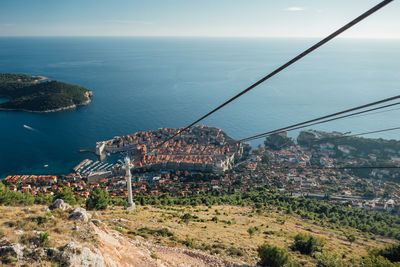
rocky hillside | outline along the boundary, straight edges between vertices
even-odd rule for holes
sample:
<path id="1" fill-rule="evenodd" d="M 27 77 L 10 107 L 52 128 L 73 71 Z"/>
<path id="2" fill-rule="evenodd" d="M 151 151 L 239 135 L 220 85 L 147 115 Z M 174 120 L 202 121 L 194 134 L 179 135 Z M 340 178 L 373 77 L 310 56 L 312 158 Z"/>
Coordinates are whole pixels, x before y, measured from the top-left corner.
<path id="1" fill-rule="evenodd" d="M 258 261 L 257 247 L 265 243 L 273 244 L 288 251 L 293 261 L 305 266 L 316 266 L 318 257 L 300 253 L 290 249 L 297 234 L 311 234 L 324 243 L 324 251 L 334 252 L 347 262 L 359 262 L 362 256 L 367 255 L 370 248 L 378 248 L 393 244 L 392 240 L 373 235 L 366 234 L 349 227 L 338 229 L 334 229 L 308 221 L 282 211 L 271 209 L 267 212 L 260 212 L 250 207 L 223 205 L 211 207 L 203 206 L 169 206 L 139 206 L 136 211 L 128 211 L 121 207 L 110 207 L 106 210 L 88 212 L 80 207 L 72 207 L 61 200 L 56 200 L 50 207 L 38 205 L 27 207 L 10 207 L 0 206 L 0 261 L 5 266 L 21 266 L 25 265 L 38 266 L 255 266 Z M 351 241 L 346 235 L 350 233 L 354 237 Z"/>
<path id="2" fill-rule="evenodd" d="M 0 207 L 1 234 L 0 245 L 0 262 L 5 266 L 23 266 L 27 265 L 36 266 L 160 266 L 243 266 L 219 258 L 200 251 L 164 246 L 147 241 L 143 237 L 137 236 L 132 238 L 124 235 L 117 228 L 113 229 L 97 218 L 99 214 L 91 214 L 81 207 L 74 208 L 60 200 L 56 200 L 49 208 L 42 206 L 34 206 L 29 208 L 17 207 L 11 209 L 4 207 Z"/>

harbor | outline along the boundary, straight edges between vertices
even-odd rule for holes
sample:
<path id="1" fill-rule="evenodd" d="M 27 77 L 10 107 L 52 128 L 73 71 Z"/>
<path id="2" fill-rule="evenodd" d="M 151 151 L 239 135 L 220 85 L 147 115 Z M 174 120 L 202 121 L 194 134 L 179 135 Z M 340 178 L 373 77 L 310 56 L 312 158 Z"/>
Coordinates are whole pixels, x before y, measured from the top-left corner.
<path id="1" fill-rule="evenodd" d="M 93 172 L 102 171 L 112 171 L 112 169 L 119 163 L 113 163 L 103 162 L 96 160 L 96 161 L 89 159 L 85 159 L 82 161 L 74 167 L 71 169 L 76 173 L 82 175 L 88 175 Z"/>

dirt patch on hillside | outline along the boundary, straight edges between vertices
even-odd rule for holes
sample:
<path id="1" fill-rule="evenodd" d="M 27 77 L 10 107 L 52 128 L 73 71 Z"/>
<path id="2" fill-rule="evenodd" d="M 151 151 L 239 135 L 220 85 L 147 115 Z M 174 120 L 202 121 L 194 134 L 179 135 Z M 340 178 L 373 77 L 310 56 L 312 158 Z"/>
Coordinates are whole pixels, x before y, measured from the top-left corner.
<path id="1" fill-rule="evenodd" d="M 171 247 L 167 247 L 146 242 L 140 238 L 134 240 L 124 236 L 118 232 L 113 230 L 110 230 L 103 226 L 98 227 L 92 224 L 92 228 L 98 237 L 98 247 L 104 258 L 107 266 L 191 266 L 200 266 L 198 267 L 213 266 L 219 267 L 226 266 L 244 266 L 226 261 L 200 251 Z"/>

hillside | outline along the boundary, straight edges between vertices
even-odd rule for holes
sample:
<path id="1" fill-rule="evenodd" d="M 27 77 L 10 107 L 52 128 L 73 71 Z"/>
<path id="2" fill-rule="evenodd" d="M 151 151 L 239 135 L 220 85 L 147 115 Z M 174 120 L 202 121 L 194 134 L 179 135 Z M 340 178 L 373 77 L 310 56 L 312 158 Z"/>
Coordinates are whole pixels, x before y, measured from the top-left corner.
<path id="1" fill-rule="evenodd" d="M 74 211 L 68 210 L 57 209 L 49 211 L 46 206 L 33 206 L 29 208 L 17 207 L 12 210 L 0 207 L 1 212 L 0 219 L 1 224 L 0 259 L 1 266 L 10 266 L 28 264 L 32 266 L 176 266 L 183 263 L 187 265 L 202 266 L 230 266 L 230 263 L 200 251 L 192 251 L 182 248 L 173 248 L 149 242 L 139 236 L 128 236 L 121 234 L 119 229 L 113 225 L 124 220 L 119 217 L 120 211 L 114 218 L 114 223 L 106 224 L 99 220 L 102 215 L 95 212 L 91 214 L 82 211 L 82 215 L 72 219 L 70 215 Z M 113 216 L 114 211 L 108 211 L 107 216 Z M 120 212 L 126 217 L 126 212 Z M 131 214 L 132 219 L 136 214 Z"/>
<path id="2" fill-rule="evenodd" d="M 399 169 L 394 167 L 399 166 L 400 158 L 400 141 L 396 140 L 391 140 L 371 138 L 367 138 L 343 134 L 337 132 L 329 133 L 321 131 L 307 130 L 300 133 L 297 139 L 298 144 L 304 148 L 313 149 L 313 158 L 312 163 L 317 165 L 321 158 L 328 156 L 334 160 L 336 166 L 358 166 L 364 168 L 351 170 L 351 174 L 366 178 L 371 177 L 399 182 Z M 392 168 L 384 169 L 374 169 L 373 166 L 392 166 Z"/>
<path id="3" fill-rule="evenodd" d="M 9 99 L 9 101 L 4 103 L 0 103 L 0 110 L 19 110 L 37 112 L 49 112 L 75 108 L 76 106 L 89 104 L 93 93 L 84 87 L 69 84 L 58 81 L 48 81 L 47 78 L 43 77 L 32 76 L 24 74 L 0 74 L 0 97 L 5 97 Z"/>
<path id="4" fill-rule="evenodd" d="M 72 207 L 63 202 L 49 210 L 47 206 L 39 205 L 6 207 L 0 205 L 0 262 L 6 266 L 12 266 L 16 264 L 28 264 L 32 266 L 255 266 L 259 259 L 257 248 L 261 245 L 267 243 L 284 249 L 292 260 L 292 266 L 314 266 L 318 263 L 327 262 L 326 254 L 343 265 L 320 265 L 324 266 L 354 266 L 367 260 L 370 248 L 379 249 L 395 243 L 394 240 L 363 232 L 348 226 L 332 227 L 318 223 L 287 212 L 279 207 L 268 206 L 256 209 L 253 205 L 244 206 L 219 204 L 211 206 L 173 205 L 139 205 L 136 211 L 126 211 L 123 207 L 111 206 L 104 210 L 88 211 L 77 206 Z M 318 240 L 312 254 L 301 253 L 292 247 L 299 234 L 309 235 Z"/>
<path id="5" fill-rule="evenodd" d="M 329 133 L 321 131 L 309 130 L 307 131 L 302 131 L 299 135 L 297 139 L 298 144 L 305 147 L 324 149 L 330 153 L 331 157 L 339 158 L 342 157 L 354 157 L 369 158 L 373 155 L 375 158 L 385 160 L 390 160 L 394 158 L 400 157 L 400 141 L 394 140 L 390 140 L 369 138 L 365 138 L 351 135 L 347 136 L 341 133 Z"/>

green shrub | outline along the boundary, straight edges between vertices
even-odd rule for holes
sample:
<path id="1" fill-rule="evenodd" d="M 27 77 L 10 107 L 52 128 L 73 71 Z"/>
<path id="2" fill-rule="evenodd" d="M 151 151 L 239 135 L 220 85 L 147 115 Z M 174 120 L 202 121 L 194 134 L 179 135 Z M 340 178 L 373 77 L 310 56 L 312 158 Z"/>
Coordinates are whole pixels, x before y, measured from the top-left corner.
<path id="1" fill-rule="evenodd" d="M 142 228 L 141 228 L 137 231 L 139 231 L 139 235 L 145 234 L 146 235 L 152 235 L 166 237 L 170 237 L 174 235 L 171 231 L 166 228 L 157 229 L 153 229 L 146 227 Z"/>
<path id="2" fill-rule="evenodd" d="M 39 243 L 40 247 L 47 247 L 49 243 L 49 233 L 47 232 L 43 232 L 39 234 Z"/>
<path id="3" fill-rule="evenodd" d="M 243 251 L 237 248 L 233 247 L 229 248 L 226 251 L 228 255 L 232 256 L 236 256 L 240 257 L 244 256 L 244 255 Z"/>
<path id="4" fill-rule="evenodd" d="M 75 205 L 76 204 L 76 200 L 74 195 L 70 188 L 64 186 L 61 190 L 54 195 L 54 199 L 62 199 L 67 203 L 71 205 Z"/>
<path id="5" fill-rule="evenodd" d="M 393 245 L 392 245 L 383 249 L 379 250 L 377 254 L 378 256 L 382 256 L 386 258 L 392 262 L 400 262 L 400 244 L 395 244 Z"/>
<path id="6" fill-rule="evenodd" d="M 107 191 L 104 191 L 99 188 L 94 189 L 96 190 L 91 191 L 87 200 L 86 201 L 86 208 L 89 210 L 94 210 L 92 209 L 99 210 L 103 210 L 107 209 L 108 205 L 110 202 L 110 200 L 109 195 Z"/>
<path id="7" fill-rule="evenodd" d="M 268 235 L 272 235 L 276 232 L 275 231 L 269 230 L 265 231 L 264 230 L 263 234 Z"/>
<path id="8" fill-rule="evenodd" d="M 49 244 L 49 233 L 47 232 L 42 232 L 38 235 L 40 236 L 31 233 L 27 233 L 23 234 L 20 238 L 20 242 L 25 245 L 29 245 L 33 244 L 38 247 L 47 247 Z"/>
<path id="9" fill-rule="evenodd" d="M 257 226 L 253 226 L 249 228 L 248 229 L 247 231 L 249 234 L 251 238 L 255 233 L 259 231 L 259 228 Z"/>
<path id="10" fill-rule="evenodd" d="M 123 229 L 117 226 L 113 228 L 115 230 L 121 233 L 125 232 L 123 230 Z"/>
<path id="11" fill-rule="evenodd" d="M 35 201 L 35 203 L 38 204 L 45 205 L 49 205 L 53 203 L 54 198 L 55 197 L 49 194 L 46 194 L 40 193 L 36 196 Z"/>
<path id="12" fill-rule="evenodd" d="M 151 258 L 158 260 L 156 259 L 159 259 L 158 255 L 154 253 L 151 253 L 150 257 L 151 255 Z"/>
<path id="13" fill-rule="evenodd" d="M 356 238 L 353 234 L 349 234 L 347 235 L 346 236 L 348 241 L 351 243 L 355 242 Z"/>
<path id="14" fill-rule="evenodd" d="M 48 223 L 49 217 L 47 216 L 39 216 L 35 217 L 31 217 L 30 219 L 31 221 L 36 223 L 37 225 L 41 225 L 46 223 L 47 221 Z"/>
<path id="15" fill-rule="evenodd" d="M 320 238 L 307 234 L 300 233 L 295 236 L 294 244 L 290 248 L 295 251 L 299 251 L 302 254 L 310 255 L 315 252 L 317 251 L 321 251 L 324 244 L 324 240 Z"/>
<path id="16" fill-rule="evenodd" d="M 217 249 L 224 249 L 227 247 L 223 244 L 219 243 L 216 243 L 212 245 L 212 248 Z"/>
<path id="17" fill-rule="evenodd" d="M 126 207 L 127 205 L 127 200 L 125 198 L 115 197 L 113 198 L 111 198 L 110 204 L 114 205 L 115 206 L 119 206 Z"/>
<path id="18" fill-rule="evenodd" d="M 185 213 L 181 218 L 183 221 L 188 222 L 194 217 L 190 214 L 188 213 Z"/>
<path id="19" fill-rule="evenodd" d="M 277 267 L 283 266 L 287 265 L 290 261 L 290 257 L 288 252 L 285 250 L 281 248 L 272 245 L 266 244 L 259 246 L 257 250 L 260 261 L 257 263 L 262 266 Z"/>
<path id="20" fill-rule="evenodd" d="M 195 239 L 191 238 L 187 235 L 185 240 L 180 242 L 185 245 L 189 248 L 190 248 L 194 249 L 197 248 L 196 240 Z"/>
<path id="21" fill-rule="evenodd" d="M 400 265 L 397 263 L 393 263 L 389 260 L 386 258 L 382 256 L 378 256 L 370 254 L 362 258 L 361 262 L 361 266 L 366 267 L 397 267 Z"/>
<path id="22" fill-rule="evenodd" d="M 345 267 L 346 265 L 343 261 L 341 256 L 337 254 L 332 253 L 325 251 L 324 251 L 321 253 L 316 254 L 317 263 L 317 267 Z"/>
<path id="23" fill-rule="evenodd" d="M 7 205 L 14 205 L 18 204 L 29 205 L 33 205 L 35 200 L 34 196 L 33 195 L 29 193 L 25 193 L 17 192 L 11 190 L 6 186 L 2 183 L 0 181 L 0 204 Z"/>

